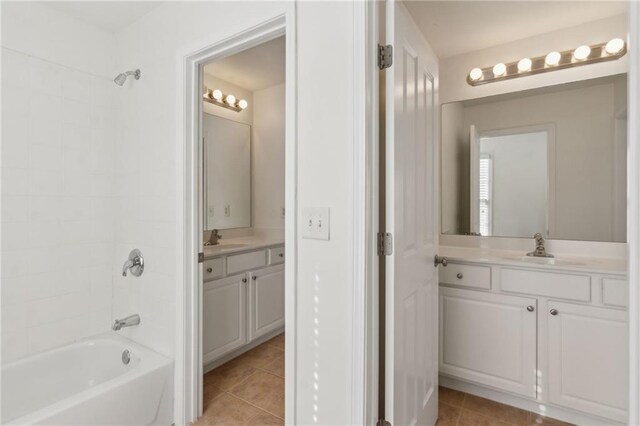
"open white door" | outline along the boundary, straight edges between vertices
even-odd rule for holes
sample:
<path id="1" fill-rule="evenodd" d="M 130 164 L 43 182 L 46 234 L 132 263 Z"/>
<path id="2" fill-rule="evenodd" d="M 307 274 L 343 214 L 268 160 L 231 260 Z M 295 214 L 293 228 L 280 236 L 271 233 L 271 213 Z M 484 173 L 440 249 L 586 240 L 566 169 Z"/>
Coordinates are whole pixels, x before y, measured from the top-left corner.
<path id="1" fill-rule="evenodd" d="M 479 136 L 475 125 L 470 125 L 470 209 L 471 213 L 470 218 L 470 229 L 472 233 L 479 233 L 480 229 L 479 191 L 479 182 L 480 178 L 479 171 Z"/>
<path id="2" fill-rule="evenodd" d="M 434 425 L 437 418 L 438 362 L 438 274 L 433 262 L 438 246 L 438 215 L 439 201 L 435 187 L 438 181 L 437 128 L 437 58 L 402 4 L 388 0 L 386 6 L 386 43 L 393 45 L 393 64 L 386 72 L 386 231 L 393 235 L 393 254 L 386 257 L 385 418 L 393 425 Z"/>

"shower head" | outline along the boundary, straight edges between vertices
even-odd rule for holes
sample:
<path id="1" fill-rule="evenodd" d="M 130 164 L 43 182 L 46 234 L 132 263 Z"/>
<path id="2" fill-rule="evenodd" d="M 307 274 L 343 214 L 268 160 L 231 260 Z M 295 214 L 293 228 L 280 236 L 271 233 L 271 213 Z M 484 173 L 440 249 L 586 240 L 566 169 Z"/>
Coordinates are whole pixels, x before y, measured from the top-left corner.
<path id="1" fill-rule="evenodd" d="M 118 74 L 114 80 L 115 83 L 120 86 L 123 86 L 126 80 L 129 75 L 133 75 L 136 80 L 140 79 L 141 75 L 141 71 L 138 69 L 134 70 L 136 71 L 126 71 L 128 72 Z"/>

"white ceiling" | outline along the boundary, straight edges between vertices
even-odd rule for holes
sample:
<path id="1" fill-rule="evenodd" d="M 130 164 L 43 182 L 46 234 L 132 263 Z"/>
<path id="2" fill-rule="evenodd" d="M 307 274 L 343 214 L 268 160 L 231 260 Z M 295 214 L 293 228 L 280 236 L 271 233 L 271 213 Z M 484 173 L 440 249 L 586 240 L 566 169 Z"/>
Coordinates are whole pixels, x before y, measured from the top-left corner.
<path id="1" fill-rule="evenodd" d="M 96 1 L 79 0 L 75 1 L 51 1 L 41 2 L 76 19 L 113 33 L 125 27 L 143 16 L 164 2 L 158 1 Z"/>
<path id="2" fill-rule="evenodd" d="M 407 8 L 439 58 L 444 58 L 492 47 L 513 41 L 626 13 L 627 9 L 627 2 L 619 1 L 405 1 Z"/>
<path id="3" fill-rule="evenodd" d="M 205 66 L 204 72 L 248 90 L 255 91 L 281 84 L 285 82 L 285 40 L 283 36 L 233 55 L 215 61 Z"/>

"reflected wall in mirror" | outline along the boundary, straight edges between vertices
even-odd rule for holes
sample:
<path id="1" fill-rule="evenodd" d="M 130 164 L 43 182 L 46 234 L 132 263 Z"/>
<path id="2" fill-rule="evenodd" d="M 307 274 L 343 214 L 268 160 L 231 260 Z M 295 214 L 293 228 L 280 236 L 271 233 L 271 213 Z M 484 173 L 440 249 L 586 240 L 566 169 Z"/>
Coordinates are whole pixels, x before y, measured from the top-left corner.
<path id="1" fill-rule="evenodd" d="M 205 210 L 204 214 L 206 230 L 219 229 L 246 228 L 251 226 L 251 126 L 206 113 L 203 116 L 204 148 L 204 202 Z"/>
<path id="2" fill-rule="evenodd" d="M 451 234 L 530 238 L 536 231 L 551 239 L 626 242 L 626 74 L 619 75 L 442 105 L 442 234 Z"/>

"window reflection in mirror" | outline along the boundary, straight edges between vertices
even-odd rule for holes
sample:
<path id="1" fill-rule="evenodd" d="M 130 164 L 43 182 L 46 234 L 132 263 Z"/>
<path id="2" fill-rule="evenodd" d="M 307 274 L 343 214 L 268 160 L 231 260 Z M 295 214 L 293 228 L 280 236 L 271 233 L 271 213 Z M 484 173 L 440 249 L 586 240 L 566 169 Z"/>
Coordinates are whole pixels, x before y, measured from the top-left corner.
<path id="1" fill-rule="evenodd" d="M 538 232 L 552 239 L 625 242 L 626 235 L 626 74 L 442 105 L 442 234 L 454 234 L 528 238 Z"/>

